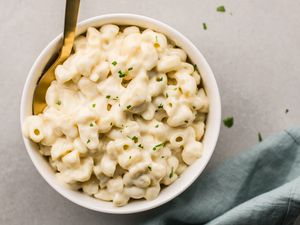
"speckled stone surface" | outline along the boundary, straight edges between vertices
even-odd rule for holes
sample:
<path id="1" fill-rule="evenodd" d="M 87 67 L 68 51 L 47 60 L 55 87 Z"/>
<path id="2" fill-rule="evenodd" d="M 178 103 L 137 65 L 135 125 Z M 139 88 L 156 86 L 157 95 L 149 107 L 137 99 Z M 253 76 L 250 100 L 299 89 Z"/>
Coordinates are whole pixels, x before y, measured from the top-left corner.
<path id="1" fill-rule="evenodd" d="M 222 100 L 222 117 L 234 116 L 235 124 L 233 128 L 229 129 L 222 126 L 219 140 L 214 155 L 207 169 L 215 167 L 225 159 L 245 149 L 258 142 L 257 133 L 261 132 L 264 137 L 289 127 L 299 125 L 300 105 L 299 106 L 300 66 L 299 60 L 300 52 L 300 19 L 299 8 L 300 4 L 298 0 L 242 0 L 238 1 L 228 0 L 122 0 L 115 1 L 97 0 L 82 0 L 79 20 L 108 13 L 124 12 L 145 15 L 158 19 L 172 26 L 188 37 L 206 57 L 214 72 L 219 86 Z M 0 87 L 0 154 L 0 197 L 1 201 L 0 214 L 0 224 L 8 224 L 17 225 L 21 224 L 40 225 L 60 224 L 69 225 L 90 224 L 131 225 L 155 214 L 155 211 L 123 216 L 109 215 L 87 210 L 68 201 L 54 191 L 40 176 L 29 159 L 21 139 L 19 119 L 19 107 L 22 89 L 28 72 L 35 59 L 41 51 L 58 33 L 62 32 L 64 15 L 64 0 L 14 0 L 8 1 L 0 0 L 0 72 L 1 76 Z M 225 5 L 226 13 L 218 13 L 215 8 L 220 5 Z M 203 30 L 202 22 L 207 23 L 207 30 Z M 286 115 L 285 109 L 290 109 Z"/>

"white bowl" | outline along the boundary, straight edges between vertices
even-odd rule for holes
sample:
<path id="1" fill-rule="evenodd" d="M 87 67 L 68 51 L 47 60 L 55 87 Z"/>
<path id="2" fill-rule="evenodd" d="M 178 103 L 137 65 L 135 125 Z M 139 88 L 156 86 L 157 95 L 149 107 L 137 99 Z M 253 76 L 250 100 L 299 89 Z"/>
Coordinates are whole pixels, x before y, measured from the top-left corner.
<path id="1" fill-rule="evenodd" d="M 184 36 L 176 30 L 161 22 L 147 17 L 131 14 L 110 14 L 91 18 L 82 22 L 78 26 L 77 33 L 80 34 L 85 32 L 87 28 L 91 26 L 98 27 L 105 24 L 110 23 L 121 25 L 135 25 L 140 27 L 149 28 L 162 33 L 172 40 L 180 47 L 186 51 L 191 61 L 197 65 L 200 71 L 206 92 L 208 96 L 210 105 L 206 131 L 203 141 L 204 149 L 202 157 L 188 167 L 178 180 L 169 186 L 163 189 L 157 198 L 151 201 L 142 200 L 136 201 L 131 201 L 128 205 L 117 208 L 110 202 L 101 201 L 77 191 L 73 191 L 66 188 L 59 184 L 53 171 L 46 160 L 37 150 L 36 144 L 23 137 L 26 148 L 29 155 L 36 168 L 45 180 L 59 193 L 71 201 L 79 205 L 93 210 L 107 213 L 124 214 L 139 212 L 151 209 L 161 205 L 169 201 L 177 196 L 189 187 L 197 178 L 205 168 L 212 155 L 218 138 L 221 119 L 221 106 L 218 88 L 212 71 L 204 57 L 194 45 Z M 57 52 L 62 40 L 62 34 L 60 34 L 43 50 L 34 63 L 27 78 L 23 91 L 21 103 L 20 117 L 22 125 L 25 118 L 32 114 L 32 102 L 34 89 L 37 81 L 50 57 Z"/>

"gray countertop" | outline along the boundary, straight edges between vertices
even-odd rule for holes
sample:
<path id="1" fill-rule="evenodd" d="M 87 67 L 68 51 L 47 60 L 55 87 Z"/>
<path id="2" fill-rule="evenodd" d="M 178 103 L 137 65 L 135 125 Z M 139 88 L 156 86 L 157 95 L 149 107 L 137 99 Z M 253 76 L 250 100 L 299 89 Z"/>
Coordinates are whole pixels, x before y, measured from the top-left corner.
<path id="1" fill-rule="evenodd" d="M 299 106 L 300 66 L 299 60 L 300 52 L 300 27 L 299 0 L 284 1 L 280 0 L 153 0 L 118 0 L 113 1 L 99 0 L 82 0 L 79 21 L 98 15 L 120 12 L 134 13 L 149 16 L 160 20 L 172 26 L 188 37 L 206 57 L 212 68 L 219 86 L 222 100 L 222 117 L 235 116 L 235 126 L 229 129 L 222 126 L 218 143 L 212 159 L 207 169 L 215 167 L 225 159 L 248 148 L 258 142 L 257 133 L 261 132 L 264 137 L 289 127 L 299 125 L 300 105 Z M 1 179 L 0 190 L 1 203 L 0 214 L 0 224 L 28 224 L 33 225 L 46 224 L 60 224 L 69 225 L 90 224 L 131 225 L 150 215 L 151 211 L 135 215 L 115 216 L 94 212 L 73 204 L 55 192 L 40 176 L 29 159 L 21 139 L 19 119 L 19 107 L 22 89 L 29 70 L 37 56 L 50 40 L 62 31 L 64 15 L 64 0 L 14 0 L 8 1 L 0 0 L 0 71 L 1 75 L 0 88 L 0 122 L 1 126 L 0 135 L 0 175 Z M 219 5 L 225 5 L 226 13 L 218 13 L 215 8 Z M 204 21 L 208 28 L 205 32 L 202 27 Z M 290 109 L 286 115 L 285 109 Z"/>

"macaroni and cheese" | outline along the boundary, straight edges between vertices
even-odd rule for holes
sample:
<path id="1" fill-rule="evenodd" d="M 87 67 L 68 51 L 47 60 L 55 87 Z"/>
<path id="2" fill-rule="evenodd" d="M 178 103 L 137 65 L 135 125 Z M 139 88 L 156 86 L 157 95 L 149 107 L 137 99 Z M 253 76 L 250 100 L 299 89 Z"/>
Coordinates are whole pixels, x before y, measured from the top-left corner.
<path id="1" fill-rule="evenodd" d="M 39 145 L 39 150 L 42 155 L 46 156 L 58 179 L 70 188 L 79 190 L 98 199 L 112 201 L 115 206 L 123 206 L 131 199 L 155 199 L 163 186 L 172 184 L 188 166 L 200 157 L 203 149 L 201 141 L 205 130 L 205 122 L 209 107 L 208 99 L 201 83 L 201 78 L 196 66 L 188 62 L 186 52 L 176 46 L 162 34 L 149 29 L 143 30 L 134 26 L 120 28 L 110 24 L 102 26 L 99 30 L 92 27 L 88 28 L 86 35 L 77 37 L 74 46 L 74 53 L 61 65 L 57 66 L 55 73 L 56 79 L 47 90 L 46 98 L 47 106 L 42 114 L 30 116 L 23 123 L 23 134 Z"/>

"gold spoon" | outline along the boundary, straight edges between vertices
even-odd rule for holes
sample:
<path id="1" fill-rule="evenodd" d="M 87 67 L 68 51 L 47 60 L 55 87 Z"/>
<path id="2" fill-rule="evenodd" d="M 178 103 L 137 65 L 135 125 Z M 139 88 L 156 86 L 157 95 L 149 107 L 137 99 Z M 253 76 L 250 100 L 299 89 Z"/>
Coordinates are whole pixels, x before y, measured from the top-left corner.
<path id="1" fill-rule="evenodd" d="M 75 37 L 75 31 L 76 27 L 79 8 L 80 0 L 66 0 L 65 17 L 64 31 L 63 44 L 62 48 L 58 57 L 55 61 L 49 68 L 40 78 L 37 83 L 33 98 L 33 114 L 36 115 L 43 112 L 44 108 L 47 106 L 45 98 L 47 90 L 53 80 L 55 80 L 55 68 L 60 64 L 64 62 L 69 56 L 72 50 L 73 45 Z"/>

